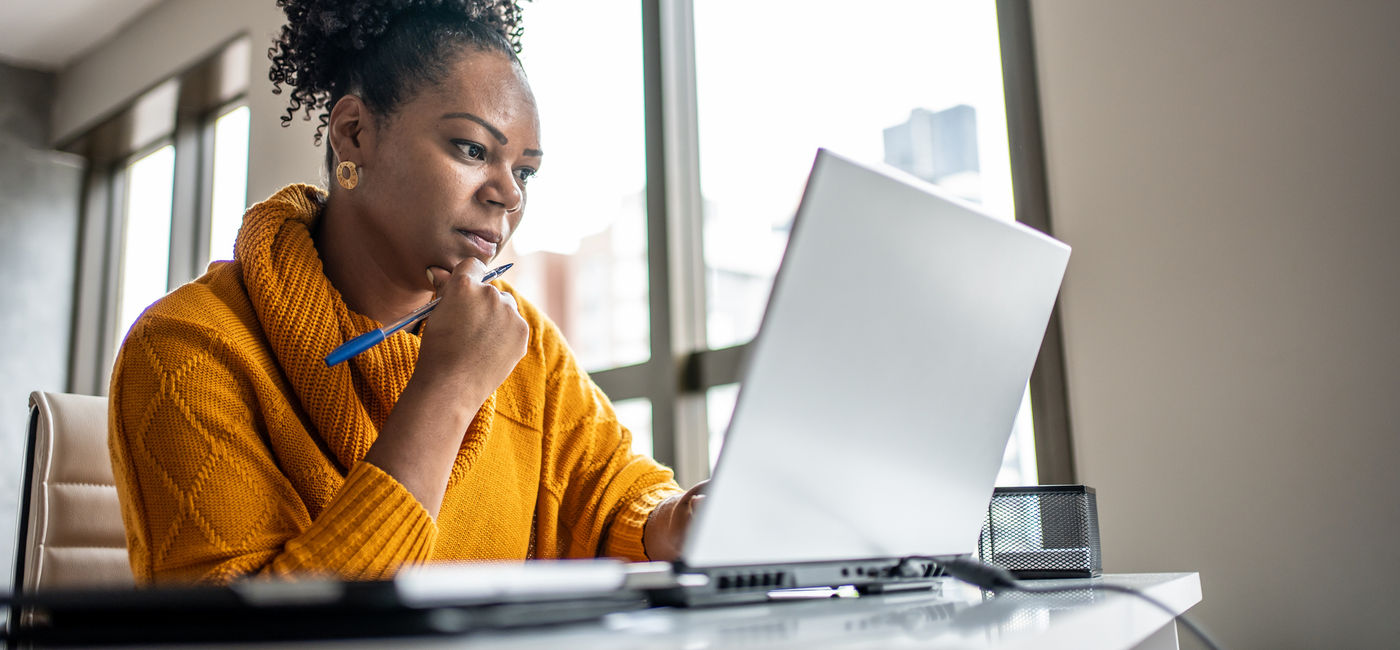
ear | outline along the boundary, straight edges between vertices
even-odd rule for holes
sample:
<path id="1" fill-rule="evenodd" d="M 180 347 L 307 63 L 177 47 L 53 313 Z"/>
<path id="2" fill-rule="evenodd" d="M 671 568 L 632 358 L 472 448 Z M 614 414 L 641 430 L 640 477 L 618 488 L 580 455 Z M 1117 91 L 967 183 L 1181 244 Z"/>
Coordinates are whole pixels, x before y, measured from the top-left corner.
<path id="1" fill-rule="evenodd" d="M 376 137 L 373 118 L 363 100 L 357 96 L 347 94 L 338 100 L 330 112 L 328 125 L 329 143 L 335 154 L 335 163 L 348 160 L 355 162 L 358 166 L 365 167 L 372 158 Z"/>

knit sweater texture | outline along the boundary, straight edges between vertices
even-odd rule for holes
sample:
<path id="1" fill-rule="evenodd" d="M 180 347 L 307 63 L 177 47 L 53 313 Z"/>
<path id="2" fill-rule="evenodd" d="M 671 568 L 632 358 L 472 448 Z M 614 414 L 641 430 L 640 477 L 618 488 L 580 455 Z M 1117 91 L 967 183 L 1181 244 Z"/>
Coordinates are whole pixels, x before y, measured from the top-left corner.
<path id="1" fill-rule="evenodd" d="M 466 429 L 436 520 L 397 480 L 363 459 L 416 368 L 420 338 L 404 330 L 346 363 L 328 368 L 322 360 L 336 345 L 382 324 L 350 310 L 324 273 L 311 236 L 326 196 L 314 186 L 292 185 L 249 209 L 236 241 L 234 260 L 214 263 L 206 274 L 155 302 L 138 320 L 121 346 L 110 387 L 109 444 L 133 573 L 139 582 L 224 582 L 243 575 L 325 574 L 352 579 L 383 579 L 402 565 L 443 561 L 611 556 L 644 561 L 642 534 L 647 517 L 659 502 L 679 491 L 670 470 L 631 450 L 631 434 L 619 424 L 607 398 L 581 369 L 553 323 L 521 296 L 514 296 L 530 329 L 527 353 Z"/>

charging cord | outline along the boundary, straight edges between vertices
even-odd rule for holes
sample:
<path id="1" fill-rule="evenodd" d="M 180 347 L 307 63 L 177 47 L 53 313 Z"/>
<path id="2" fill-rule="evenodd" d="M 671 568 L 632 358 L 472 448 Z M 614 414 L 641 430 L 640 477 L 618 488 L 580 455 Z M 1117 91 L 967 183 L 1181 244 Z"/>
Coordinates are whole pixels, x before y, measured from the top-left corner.
<path id="1" fill-rule="evenodd" d="M 1201 628 L 1184 614 L 1178 614 L 1163 602 L 1138 590 L 1124 586 L 1104 583 L 1096 583 L 1086 586 L 1073 585 L 1059 586 L 1030 585 L 1017 580 L 1011 573 L 999 567 L 968 558 L 939 559 L 933 558 L 906 558 L 904 562 L 916 560 L 932 561 L 948 575 L 983 589 L 994 591 L 1017 591 L 1034 594 L 1049 594 L 1081 591 L 1089 589 L 1123 593 L 1137 597 L 1166 612 L 1192 632 L 1211 650 L 1220 650 L 1221 646 Z"/>

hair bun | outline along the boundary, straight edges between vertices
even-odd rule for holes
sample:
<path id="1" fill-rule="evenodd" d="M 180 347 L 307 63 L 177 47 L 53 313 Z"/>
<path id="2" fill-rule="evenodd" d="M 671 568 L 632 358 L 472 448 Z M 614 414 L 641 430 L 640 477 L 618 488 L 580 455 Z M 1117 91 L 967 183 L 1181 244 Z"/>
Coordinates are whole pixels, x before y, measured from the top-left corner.
<path id="1" fill-rule="evenodd" d="M 287 22 L 267 52 L 272 64 L 269 74 L 275 94 L 281 94 L 283 83 L 292 87 L 287 114 L 281 118 L 285 127 L 299 111 L 308 122 L 316 109 L 329 109 L 333 98 L 346 91 L 345 85 L 354 83 L 352 66 L 361 53 L 380 41 L 396 20 L 408 14 L 427 17 L 443 26 L 471 25 L 473 31 L 486 31 L 496 36 L 513 52 L 520 52 L 522 10 L 518 0 L 277 0 L 277 5 L 285 11 Z M 319 145 L 329 115 L 322 112 L 315 140 Z"/>

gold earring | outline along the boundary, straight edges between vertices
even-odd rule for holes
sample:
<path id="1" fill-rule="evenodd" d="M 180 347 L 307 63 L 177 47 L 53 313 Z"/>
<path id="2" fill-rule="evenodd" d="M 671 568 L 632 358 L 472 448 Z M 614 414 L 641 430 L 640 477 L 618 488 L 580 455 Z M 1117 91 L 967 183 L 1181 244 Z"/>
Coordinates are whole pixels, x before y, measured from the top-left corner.
<path id="1" fill-rule="evenodd" d="M 355 163 L 351 161 L 343 161 L 336 166 L 336 177 L 339 184 L 344 188 L 348 190 L 353 190 L 358 185 L 359 179 L 358 169 Z"/>

